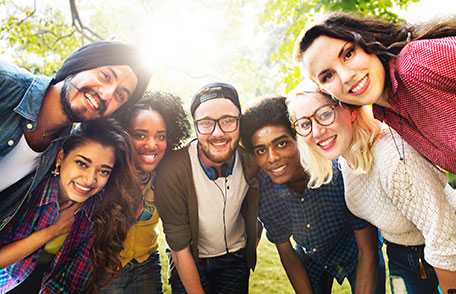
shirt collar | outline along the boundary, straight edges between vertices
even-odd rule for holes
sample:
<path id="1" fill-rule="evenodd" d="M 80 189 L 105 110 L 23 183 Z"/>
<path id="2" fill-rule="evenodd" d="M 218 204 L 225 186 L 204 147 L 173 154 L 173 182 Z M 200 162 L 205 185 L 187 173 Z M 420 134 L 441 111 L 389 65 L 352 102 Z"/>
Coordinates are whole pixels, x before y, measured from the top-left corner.
<path id="1" fill-rule="evenodd" d="M 21 100 L 14 110 L 19 114 L 25 118 L 29 120 L 34 122 L 37 120 L 42 104 L 44 98 L 51 81 L 51 78 L 43 76 L 34 76 L 30 84 Z"/>

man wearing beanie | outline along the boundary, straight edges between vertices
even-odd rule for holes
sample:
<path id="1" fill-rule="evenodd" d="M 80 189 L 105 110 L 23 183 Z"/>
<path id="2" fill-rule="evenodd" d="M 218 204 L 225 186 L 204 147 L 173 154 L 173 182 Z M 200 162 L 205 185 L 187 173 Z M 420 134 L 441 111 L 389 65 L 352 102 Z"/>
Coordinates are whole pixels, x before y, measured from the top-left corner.
<path id="1" fill-rule="evenodd" d="M 222 83 L 214 83 L 204 87 L 192 98 L 191 109 L 197 138 L 184 148 L 169 155 L 159 167 L 155 184 L 156 202 L 163 224 L 167 242 L 171 249 L 171 271 L 170 282 L 173 293 L 247 293 L 250 270 L 254 268 L 256 261 L 256 247 L 261 227 L 257 221 L 257 215 L 259 199 L 259 192 L 255 177 L 257 170 L 253 163 L 238 146 L 239 138 L 239 119 L 241 112 L 238 94 L 233 86 Z"/>
<path id="2" fill-rule="evenodd" d="M 27 201 L 32 190 L 38 185 L 53 163 L 61 142 L 61 138 L 69 133 L 73 122 L 79 122 L 109 116 L 123 105 L 133 103 L 143 95 L 150 76 L 142 64 L 137 51 L 133 47 L 117 42 L 96 42 L 80 48 L 69 57 L 53 78 L 35 75 L 5 63 L 0 63 L 0 176 L 0 231 L 7 224 L 23 203 Z"/>

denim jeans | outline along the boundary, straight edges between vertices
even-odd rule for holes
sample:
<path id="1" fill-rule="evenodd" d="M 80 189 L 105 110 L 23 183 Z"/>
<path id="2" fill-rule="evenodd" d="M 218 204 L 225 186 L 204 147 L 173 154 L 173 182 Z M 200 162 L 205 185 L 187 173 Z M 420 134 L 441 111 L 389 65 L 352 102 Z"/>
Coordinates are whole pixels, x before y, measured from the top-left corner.
<path id="1" fill-rule="evenodd" d="M 101 289 L 101 294 L 137 294 L 141 293 L 146 294 L 159 294 L 163 293 L 162 286 L 161 269 L 159 252 L 157 251 L 152 253 L 148 259 L 141 263 L 134 261 L 129 262 L 123 269 L 120 275 L 115 279 L 109 283 L 109 285 Z"/>
<path id="2" fill-rule="evenodd" d="M 220 293 L 227 294 L 241 294 L 248 293 L 250 270 L 247 266 L 245 256 L 245 250 L 243 249 L 236 252 L 227 254 L 220 256 L 208 258 L 199 258 L 196 263 L 202 285 L 206 294 L 216 294 Z M 169 280 L 173 294 L 177 294 L 186 293 L 177 271 L 170 257 L 170 278 Z"/>
<path id="3" fill-rule="evenodd" d="M 424 259 L 424 245 L 418 246 L 404 246 L 388 242 L 386 242 L 387 246 L 388 263 L 390 275 L 391 289 L 393 294 L 438 294 L 438 280 L 435 272 L 432 266 L 427 263 Z M 427 276 L 425 279 L 420 277 L 420 266 L 419 259 L 421 259 L 422 266 Z"/>
<path id="4" fill-rule="evenodd" d="M 332 293 L 332 288 L 334 277 L 327 272 L 322 266 L 316 263 L 305 254 L 301 247 L 302 246 L 297 245 L 295 250 L 301 261 L 306 269 L 314 294 L 328 294 Z M 375 294 L 385 294 L 385 264 L 383 254 L 380 246 L 378 249 L 378 253 L 377 272 Z M 346 276 L 351 288 L 351 292 L 354 294 L 356 287 L 356 278 L 357 268 L 356 268 Z"/>

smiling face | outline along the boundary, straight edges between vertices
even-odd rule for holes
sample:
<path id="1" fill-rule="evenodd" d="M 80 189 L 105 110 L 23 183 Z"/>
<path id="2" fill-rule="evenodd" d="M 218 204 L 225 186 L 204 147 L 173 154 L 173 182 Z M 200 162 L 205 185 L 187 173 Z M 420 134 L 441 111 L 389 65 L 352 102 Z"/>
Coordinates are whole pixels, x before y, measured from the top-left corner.
<path id="1" fill-rule="evenodd" d="M 238 145 L 240 135 L 239 130 L 239 126 L 232 132 L 223 132 L 220 128 L 219 124 L 217 123 L 214 130 L 211 134 L 200 134 L 197 130 L 197 137 L 200 150 L 201 158 L 206 164 L 208 166 L 218 165 L 229 160 L 234 153 Z M 205 119 L 217 120 L 223 117 L 229 116 L 234 117 L 239 117 L 240 113 L 239 110 L 230 100 L 222 98 L 217 98 L 204 102 L 195 110 L 194 117 L 194 121 Z"/>
<path id="2" fill-rule="evenodd" d="M 260 168 L 264 170 L 274 183 L 279 184 L 284 184 L 296 181 L 304 177 L 304 173 L 300 163 L 299 153 L 295 139 L 291 135 L 286 127 L 278 125 L 269 125 L 259 129 L 253 134 L 252 139 L 253 150 L 256 162 Z"/>
<path id="3" fill-rule="evenodd" d="M 294 106 L 295 114 L 297 119 L 304 117 L 311 117 L 311 133 L 303 137 L 305 142 L 314 150 L 327 159 L 333 160 L 347 152 L 351 144 L 353 136 L 353 122 L 356 117 L 356 112 L 342 106 L 337 106 L 335 109 L 335 116 L 334 121 L 332 124 L 325 126 L 320 125 L 312 116 L 315 112 L 315 111 L 331 102 L 325 96 L 316 94 L 308 94 L 301 97 L 297 96 Z"/>
<path id="4" fill-rule="evenodd" d="M 129 132 L 133 140 L 133 146 L 138 155 L 138 160 L 137 164 L 140 169 L 145 172 L 152 172 L 163 158 L 167 148 L 167 129 L 166 124 L 162 116 L 157 111 L 151 110 L 139 110 L 133 118 L 130 125 Z"/>
<path id="5" fill-rule="evenodd" d="M 314 40 L 303 54 L 302 63 L 304 70 L 311 79 L 318 84 L 321 90 L 336 97 L 340 100 L 347 103 L 356 105 L 381 104 L 387 100 L 385 85 L 385 71 L 383 65 L 378 57 L 374 54 L 368 54 L 361 48 L 347 41 L 329 37 L 322 35 Z"/>
<path id="6" fill-rule="evenodd" d="M 91 120 L 96 118 L 109 116 L 125 103 L 126 103 L 135 90 L 138 80 L 135 74 L 129 66 L 123 65 L 117 65 L 115 66 L 105 66 L 83 71 L 69 77 L 64 80 L 61 92 L 61 101 L 63 109 L 66 114 L 71 121 L 82 121 Z"/>
<path id="7" fill-rule="evenodd" d="M 65 155 L 62 150 L 58 153 L 57 163 L 60 167 L 60 176 L 59 180 L 60 196 L 62 202 L 69 200 L 77 202 L 83 202 L 98 193 L 106 184 L 109 178 L 115 163 L 114 147 L 107 147 L 93 141 L 88 141 L 80 146 L 75 148 Z"/>

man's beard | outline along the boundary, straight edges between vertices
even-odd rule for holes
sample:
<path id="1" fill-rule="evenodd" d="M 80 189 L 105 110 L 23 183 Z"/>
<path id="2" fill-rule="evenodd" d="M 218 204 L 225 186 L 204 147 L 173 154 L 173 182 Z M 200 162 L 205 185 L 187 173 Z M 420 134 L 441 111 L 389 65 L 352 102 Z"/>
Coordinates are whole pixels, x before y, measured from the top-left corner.
<path id="1" fill-rule="evenodd" d="M 72 78 L 73 80 L 74 75 L 70 75 L 65 78 L 60 94 L 61 105 L 64 112 L 70 121 L 75 122 L 81 122 L 86 120 L 82 112 L 74 111 L 71 107 L 70 98 L 72 94 L 76 94 L 78 92 L 85 93 L 90 91 L 95 92 L 87 87 L 78 88 L 77 86 L 72 83 Z M 105 102 L 101 99 L 99 99 L 100 106 L 99 107 L 98 113 L 102 116 L 106 110 L 106 106 Z"/>
<path id="2" fill-rule="evenodd" d="M 200 145 L 200 149 L 208 159 L 215 163 L 223 163 L 229 160 L 233 155 L 236 150 L 238 145 L 239 139 L 236 142 L 233 138 L 231 143 L 234 141 L 234 143 L 235 144 L 230 144 L 229 152 L 227 152 L 226 156 L 222 157 L 223 158 L 218 157 L 214 157 L 210 150 L 209 143 L 208 141 L 206 147 L 199 143 L 198 145 Z"/>

